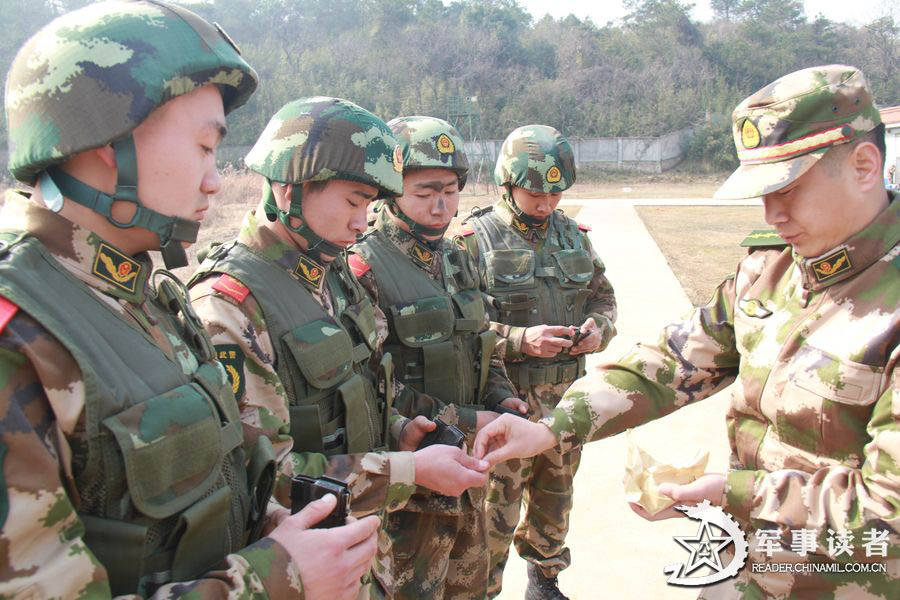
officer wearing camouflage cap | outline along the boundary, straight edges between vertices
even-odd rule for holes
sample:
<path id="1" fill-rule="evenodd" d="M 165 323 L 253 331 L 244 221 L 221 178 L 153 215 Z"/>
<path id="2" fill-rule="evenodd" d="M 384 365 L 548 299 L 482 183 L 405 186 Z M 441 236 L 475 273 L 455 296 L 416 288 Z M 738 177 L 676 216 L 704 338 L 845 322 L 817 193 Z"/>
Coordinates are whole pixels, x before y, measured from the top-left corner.
<path id="1" fill-rule="evenodd" d="M 401 195 L 403 182 L 400 149 L 386 124 L 370 112 L 344 99 L 317 97 L 291 101 L 274 115 L 244 161 L 263 178 L 263 194 L 256 209 L 246 213 L 238 239 L 212 248 L 190 283 L 194 308 L 210 332 L 217 356 L 225 363 L 239 405 L 246 437 L 271 439 L 280 468 L 274 496 L 282 505 L 291 506 L 291 476 L 328 476 L 346 481 L 350 489 L 352 514 L 361 516 L 402 508 L 419 485 L 453 496 L 486 483 L 485 467 L 455 447 L 435 446 L 412 452 L 432 425 L 424 416 L 413 421 L 400 417 L 392 407 L 432 402 L 413 389 L 394 382 L 391 354 L 381 352 L 387 331 L 385 317 L 353 275 L 347 263 L 345 249 L 365 230 L 367 206 L 376 199 Z"/>
<path id="2" fill-rule="evenodd" d="M 741 165 L 719 191 L 719 198 L 762 197 L 766 220 L 776 232 L 753 234 L 744 243 L 750 251 L 706 306 L 664 329 L 660 343 L 637 346 L 616 364 L 605 367 L 573 384 L 553 414 L 530 427 L 502 418 L 487 426 L 476 443 L 476 455 L 484 454 L 485 444 L 498 435 L 511 441 L 488 456 L 491 461 L 530 455 L 552 446 L 566 451 L 653 420 L 735 383 L 727 422 L 733 457 L 728 474 L 707 474 L 690 484 L 661 486 L 660 490 L 683 505 L 708 500 L 734 516 L 748 535 L 749 559 L 736 578 L 703 590 L 702 597 L 827 597 L 831 598 L 896 597 L 900 564 L 900 369 L 900 313 L 899 302 L 900 202 L 883 188 L 884 130 L 863 73 L 851 66 L 830 65 L 801 70 L 771 83 L 742 102 L 733 113 L 734 138 Z M 842 562 L 869 563 L 870 572 L 821 574 L 808 568 L 813 562 L 840 569 Z M 768 563 L 799 564 L 794 573 L 782 569 L 754 572 Z M 777 541 L 769 554 L 760 531 L 770 531 Z M 805 529 L 812 533 L 814 542 L 798 553 Z M 837 538 L 851 540 L 846 553 L 837 551 Z M 681 515 L 670 508 L 652 519 Z"/>
<path id="3" fill-rule="evenodd" d="M 455 128 L 445 121 L 431 117 L 417 116 L 393 119 L 388 124 L 400 144 L 403 162 L 403 195 L 388 199 L 374 226 L 352 249 L 348 264 L 388 318 L 388 330 L 385 348 L 395 358 L 395 373 L 400 381 L 431 396 L 428 403 L 396 405 L 402 415 L 437 417 L 469 434 L 498 415 L 488 410 L 500 403 L 525 412 L 528 408 L 507 379 L 502 359 L 494 352 L 496 334 L 490 330 L 474 264 L 465 251 L 443 237 L 457 211 L 460 191 L 466 182 L 468 167 L 463 140 Z M 382 560 L 392 566 L 383 583 L 393 598 L 483 598 L 486 594 L 488 571 L 482 489 L 472 489 L 458 498 L 423 492 L 414 495 L 403 510 L 388 514 L 386 528 L 392 543 Z"/>
<path id="4" fill-rule="evenodd" d="M 166 271 L 152 276 L 148 251 L 162 249 L 167 266 L 179 265 L 220 182 L 214 152 L 225 132 L 225 114 L 243 104 L 256 88 L 258 78 L 226 34 L 189 11 L 159 1 L 97 3 L 54 20 L 23 45 L 9 70 L 5 98 L 12 175 L 35 190 L 8 192 L 0 217 L 0 448 L 0 495 L 1 597 L 75 598 L 135 594 L 142 596 L 216 598 L 255 590 L 262 597 L 295 597 L 303 592 L 299 574 L 313 566 L 306 553 L 311 545 L 326 553 L 343 552 L 350 544 L 306 529 L 334 506 L 327 500 L 282 523 L 261 539 L 275 456 L 269 444 L 243 445 L 237 406 L 222 365 L 215 360 L 212 345 L 186 301 L 183 285 Z M 349 570 L 334 560 L 336 572 Z"/>
<path id="5" fill-rule="evenodd" d="M 533 124 L 514 130 L 502 144 L 495 171 L 495 181 L 507 191 L 501 200 L 486 211 L 475 210 L 458 240 L 478 262 L 482 288 L 493 300 L 489 310 L 492 328 L 499 336 L 498 347 L 505 360 L 508 374 L 522 398 L 527 399 L 534 420 L 549 414 L 572 382 L 585 373 L 585 354 L 603 350 L 615 333 L 616 305 L 613 289 L 604 274 L 606 268 L 591 247 L 586 228 L 555 209 L 565 191 L 575 183 L 574 155 L 568 141 L 554 128 Z M 565 454 L 552 450 L 531 460 L 495 466 L 486 502 L 491 556 L 490 594 L 500 593 L 503 572 L 514 533 L 517 552 L 529 562 L 527 598 L 564 598 L 557 586 L 557 574 L 570 564 L 570 553 L 564 544 L 572 501 L 572 481 L 580 461 L 580 452 Z M 517 526 L 524 492 L 528 495 L 524 520 Z M 571 338 L 577 333 L 582 338 L 575 344 Z"/>

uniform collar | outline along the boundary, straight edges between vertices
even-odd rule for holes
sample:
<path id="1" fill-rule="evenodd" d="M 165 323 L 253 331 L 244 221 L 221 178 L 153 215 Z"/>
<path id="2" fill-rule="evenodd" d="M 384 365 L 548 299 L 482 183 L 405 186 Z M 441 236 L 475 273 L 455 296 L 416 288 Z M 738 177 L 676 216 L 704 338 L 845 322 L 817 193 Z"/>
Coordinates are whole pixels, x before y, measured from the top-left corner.
<path id="1" fill-rule="evenodd" d="M 314 260 L 297 247 L 287 243 L 279 238 L 272 232 L 261 224 L 254 211 L 250 210 L 245 216 L 238 237 L 238 241 L 285 270 L 306 287 L 315 292 L 322 292 L 328 270 L 334 261 L 327 264 L 322 264 Z"/>
<path id="2" fill-rule="evenodd" d="M 441 256 L 444 250 L 445 239 L 443 238 L 433 243 L 426 244 L 398 226 L 383 209 L 376 220 L 375 228 L 387 237 L 402 253 L 410 258 L 411 262 L 426 272 L 436 274 L 440 272 Z"/>
<path id="3" fill-rule="evenodd" d="M 508 225 L 515 231 L 524 238 L 530 241 L 536 241 L 545 239 L 553 216 L 552 213 L 541 225 L 533 226 L 528 224 L 521 220 L 515 213 L 509 204 L 510 200 L 505 197 L 495 204 L 494 211 L 502 221 Z"/>
<path id="4" fill-rule="evenodd" d="M 4 229 L 22 230 L 28 232 L 40 241 L 55 259 L 63 265 L 82 282 L 109 295 L 137 305 L 143 304 L 146 297 L 148 280 L 152 271 L 152 262 L 147 252 L 131 256 L 100 237 L 92 231 L 78 225 L 32 200 L 26 191 L 7 191 L 0 219 Z"/>
<path id="5" fill-rule="evenodd" d="M 813 291 L 818 291 L 832 285 L 846 280 L 865 270 L 874 263 L 886 256 L 900 241 L 900 204 L 893 193 L 887 208 L 879 214 L 873 222 L 841 244 L 816 257 L 808 258 L 793 254 L 796 263 L 801 271 L 804 287 Z"/>

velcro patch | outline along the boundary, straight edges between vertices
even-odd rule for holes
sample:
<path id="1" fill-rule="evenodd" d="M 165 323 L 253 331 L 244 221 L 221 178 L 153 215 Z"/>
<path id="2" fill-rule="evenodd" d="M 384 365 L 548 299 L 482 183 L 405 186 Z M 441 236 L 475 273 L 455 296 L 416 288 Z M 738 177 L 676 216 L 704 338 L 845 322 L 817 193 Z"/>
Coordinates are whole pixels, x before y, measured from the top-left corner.
<path id="1" fill-rule="evenodd" d="M 212 286 L 213 289 L 233 299 L 239 303 L 243 303 L 251 292 L 245 285 L 235 278 L 226 274 L 222 274 Z"/>
<path id="2" fill-rule="evenodd" d="M 589 232 L 593 229 L 589 226 L 584 224 L 578 223 L 578 229 L 583 232 Z"/>
<path id="3" fill-rule="evenodd" d="M 363 260 L 358 254 L 349 254 L 348 263 L 353 273 L 357 278 L 361 277 L 371 269 L 370 265 Z"/>
<path id="4" fill-rule="evenodd" d="M 18 311 L 19 307 L 14 303 L 2 296 L 0 296 L 0 332 L 2 332 L 13 317 Z"/>
<path id="5" fill-rule="evenodd" d="M 233 391 L 235 398 L 239 400 L 243 395 L 245 387 L 244 377 L 243 379 L 245 357 L 244 353 L 237 344 L 222 344 L 214 346 L 217 359 L 224 367 Z"/>

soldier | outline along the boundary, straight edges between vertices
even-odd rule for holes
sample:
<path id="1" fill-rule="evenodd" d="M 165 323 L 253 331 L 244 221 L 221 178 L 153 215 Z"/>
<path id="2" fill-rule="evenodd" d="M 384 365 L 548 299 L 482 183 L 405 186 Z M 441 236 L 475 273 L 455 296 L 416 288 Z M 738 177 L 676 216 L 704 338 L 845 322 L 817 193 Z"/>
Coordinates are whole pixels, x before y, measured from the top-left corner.
<path id="1" fill-rule="evenodd" d="M 707 499 L 735 517 L 749 534 L 750 562 L 830 563 L 829 538 L 844 533 L 857 541 L 841 561 L 886 562 L 886 572 L 827 575 L 810 572 L 753 573 L 749 566 L 734 579 L 704 590 L 703 597 L 896 597 L 900 535 L 900 369 L 900 313 L 898 309 L 900 204 L 881 184 L 884 155 L 884 128 L 862 72 L 852 66 L 832 65 L 800 70 L 779 79 L 744 100 L 733 112 L 734 139 L 741 165 L 717 192 L 719 199 L 762 197 L 767 221 L 780 236 L 749 237 L 750 252 L 704 307 L 664 330 L 658 345 L 638 345 L 616 364 L 608 365 L 573 385 L 555 411 L 538 425 L 499 419 L 486 428 L 476 443 L 477 456 L 490 447 L 490 461 L 530 455 L 554 446 L 564 451 L 653 420 L 736 382 L 727 419 L 733 460 L 729 474 L 707 474 L 689 485 L 660 487 L 674 501 L 694 503 Z M 802 555 L 789 550 L 799 530 L 813 530 L 817 550 Z M 759 530 L 776 530 L 782 546 L 767 558 Z M 882 539 L 888 548 L 885 560 L 865 550 L 866 540 Z M 681 514 L 669 509 L 662 517 Z"/>
<path id="2" fill-rule="evenodd" d="M 162 250 L 167 267 L 180 266 L 220 180 L 215 165 L 215 150 L 225 132 L 225 114 L 242 105 L 257 87 L 257 76 L 224 33 L 183 8 L 157 1 L 96 3 L 52 21 L 22 47 L 9 70 L 5 98 L 12 174 L 35 191 L 8 191 L 0 218 L 0 476 L 0 597 L 95 598 L 123 594 L 208 598 L 230 596 L 352 598 L 376 548 L 377 517 L 326 531 L 303 531 L 335 507 L 332 497 L 291 518 L 278 511 L 279 526 L 260 539 L 275 467 L 271 445 L 251 447 L 247 469 L 237 407 L 222 365 L 214 360 L 212 345 L 186 301 L 183 285 L 165 270 L 152 277 L 148 250 Z"/>
<path id="3" fill-rule="evenodd" d="M 291 101 L 275 114 L 245 160 L 248 167 L 265 178 L 263 196 L 255 211 L 247 212 L 238 239 L 212 249 L 191 282 L 194 307 L 209 331 L 219 357 L 226 365 L 240 408 L 246 437 L 272 439 L 280 466 L 275 498 L 290 506 L 290 477 L 297 474 L 317 477 L 323 474 L 346 481 L 351 490 L 353 514 L 361 515 L 402 508 L 418 485 L 456 497 L 467 487 L 486 484 L 486 466 L 453 446 L 433 446 L 411 453 L 432 424 L 422 416 L 416 424 L 392 414 L 392 395 L 401 406 L 419 402 L 413 389 L 393 384 L 391 357 L 380 350 L 386 334 L 385 318 L 355 278 L 346 263 L 345 250 L 366 228 L 366 208 L 374 199 L 402 194 L 402 160 L 400 149 L 384 122 L 351 102 L 334 98 L 318 97 Z"/>
<path id="4" fill-rule="evenodd" d="M 498 333 L 498 349 L 504 358 L 509 377 L 528 404 L 534 420 L 547 416 L 573 381 L 585 373 L 585 354 L 603 350 L 615 334 L 616 302 L 601 259 L 594 253 L 587 234 L 588 230 L 556 209 L 564 191 L 575 183 L 574 157 L 568 141 L 557 131 L 549 126 L 531 125 L 515 129 L 503 143 L 495 171 L 496 184 L 507 188 L 502 199 L 486 211 L 475 210 L 467 220 L 472 226 L 456 239 L 478 260 L 482 288 L 491 298 L 491 329 Z M 580 451 L 562 454 L 552 449 L 532 460 L 500 464 L 493 470 L 486 503 L 491 557 L 490 594 L 499 594 L 510 544 L 514 534 L 517 552 L 527 561 L 529 582 L 526 594 L 528 599 L 564 598 L 557 585 L 557 574 L 570 564 L 570 551 L 564 544 L 572 501 L 572 482 L 580 460 Z M 527 494 L 525 518 L 517 528 L 523 494 Z"/>
<path id="5" fill-rule="evenodd" d="M 518 398 L 505 373 L 502 360 L 494 354 L 496 334 L 490 330 L 475 266 L 466 252 L 443 237 L 457 211 L 460 191 L 465 184 L 469 166 L 460 134 L 448 123 L 437 118 L 416 116 L 393 119 L 388 124 L 402 147 L 404 195 L 391 199 L 380 209 L 375 225 L 353 249 L 348 264 L 388 318 L 388 335 L 384 348 L 394 357 L 396 377 L 407 385 L 429 395 L 410 399 L 426 399 L 418 404 L 397 405 L 399 412 L 406 416 L 440 417 L 470 435 L 498 414 L 489 410 L 499 404 L 526 412 L 528 406 Z M 482 598 L 486 595 L 488 572 L 482 490 L 473 489 L 458 498 L 423 492 L 414 495 L 403 510 L 389 514 L 385 526 L 391 539 L 392 581 L 386 583 L 394 598 Z"/>

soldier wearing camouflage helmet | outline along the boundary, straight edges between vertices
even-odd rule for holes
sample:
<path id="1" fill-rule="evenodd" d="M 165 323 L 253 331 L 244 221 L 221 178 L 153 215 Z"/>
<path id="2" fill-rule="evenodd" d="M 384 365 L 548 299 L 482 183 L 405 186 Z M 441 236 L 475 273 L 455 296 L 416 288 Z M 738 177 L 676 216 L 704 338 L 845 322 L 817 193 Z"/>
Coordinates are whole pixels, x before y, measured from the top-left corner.
<path id="1" fill-rule="evenodd" d="M 507 191 L 501 200 L 485 212 L 476 210 L 467 221 L 471 226 L 456 239 L 478 261 L 482 288 L 494 301 L 488 310 L 509 377 L 529 404 L 534 420 L 550 413 L 568 386 L 585 372 L 585 354 L 603 350 L 615 334 L 616 304 L 613 289 L 606 277 L 603 263 L 593 250 L 585 228 L 555 209 L 565 191 L 575 183 L 574 155 L 568 141 L 555 128 L 531 124 L 514 130 L 502 144 L 495 171 L 495 181 Z M 564 598 L 556 585 L 556 575 L 570 564 L 570 553 L 564 544 L 571 504 L 572 481 L 579 463 L 580 453 L 561 455 L 553 450 L 530 461 L 499 465 L 493 470 L 486 503 L 491 557 L 490 594 L 499 594 L 503 573 L 513 535 L 518 553 L 529 562 L 528 598 Z M 517 529 L 523 493 L 529 495 L 524 519 Z M 576 332 L 582 339 L 573 345 Z"/>
<path id="2" fill-rule="evenodd" d="M 0 216 L 0 368 L 0 538 L 2 568 L 0 597 L 100 598 L 115 595 L 214 598 L 255 590 L 262 597 L 295 597 L 303 592 L 299 577 L 305 549 L 323 538 L 303 530 L 320 506 L 275 528 L 268 537 L 260 537 L 273 478 L 274 456 L 270 444 L 244 445 L 237 406 L 225 373 L 204 330 L 187 303 L 183 284 L 166 272 L 152 276 L 148 251 L 161 249 L 168 265 L 179 265 L 220 182 L 214 152 L 225 131 L 225 115 L 245 102 L 257 86 L 257 76 L 225 33 L 181 7 L 153 1 L 97 3 L 55 19 L 22 46 L 9 71 L 5 97 L 12 175 L 35 190 L 8 192 Z"/>
<path id="3" fill-rule="evenodd" d="M 852 66 L 830 65 L 801 70 L 784 76 L 745 99 L 733 112 L 733 133 L 740 165 L 716 194 L 720 199 L 762 197 L 766 220 L 776 231 L 752 233 L 744 242 L 750 253 L 718 288 L 710 302 L 664 330 L 659 342 L 636 346 L 616 364 L 604 367 L 573 385 L 553 413 L 539 424 L 522 424 L 501 418 L 485 428 L 476 444 L 476 455 L 498 434 L 511 441 L 489 456 L 492 461 L 533 454 L 553 446 L 565 451 L 651 421 L 734 383 L 727 425 L 733 456 L 728 474 L 707 474 L 687 485 L 659 487 L 676 502 L 689 505 L 706 500 L 732 514 L 748 535 L 749 558 L 738 576 L 701 591 L 704 598 L 825 598 L 895 598 L 900 570 L 900 368 L 900 307 L 897 300 L 900 287 L 900 202 L 883 188 L 884 128 L 863 73 Z M 671 508 L 653 518 L 639 507 L 634 510 L 648 519 L 681 515 Z M 847 563 L 868 563 L 851 571 L 841 571 Z"/>
<path id="4" fill-rule="evenodd" d="M 427 394 L 428 403 L 395 405 L 404 416 L 438 417 L 470 434 L 497 415 L 489 410 L 500 404 L 527 409 L 506 377 L 502 359 L 494 351 L 496 336 L 490 329 L 475 267 L 466 252 L 443 237 L 457 210 L 460 192 L 469 172 L 462 137 L 448 122 L 431 117 L 415 116 L 397 118 L 388 123 L 400 145 L 403 163 L 403 195 L 388 199 L 375 224 L 352 249 L 348 264 L 388 318 L 388 334 L 384 347 L 395 358 L 395 374 L 401 382 Z M 403 509 L 387 516 L 386 529 L 392 542 L 382 561 L 391 563 L 390 576 L 382 581 L 393 598 L 480 598 L 486 595 L 488 571 L 482 489 L 471 489 L 459 498 L 422 491 L 414 495 Z"/>
<path id="5" fill-rule="evenodd" d="M 414 389 L 395 383 L 391 354 L 381 352 L 386 333 L 385 317 L 353 275 L 347 263 L 345 249 L 365 230 L 367 206 L 375 200 L 402 194 L 402 164 L 397 144 L 386 124 L 370 112 L 344 99 L 317 97 L 291 101 L 274 115 L 244 162 L 264 178 L 263 193 L 256 210 L 246 213 L 238 239 L 212 248 L 190 283 L 195 311 L 211 333 L 217 356 L 226 364 L 242 415 L 246 437 L 271 439 L 279 464 L 274 496 L 282 505 L 291 506 L 291 476 L 328 476 L 346 481 L 350 489 L 352 514 L 360 516 L 403 508 L 418 484 L 455 497 L 468 487 L 486 484 L 484 469 L 457 447 L 435 446 L 413 452 L 431 423 L 424 417 L 411 421 L 400 416 L 392 406 L 425 402 Z"/>

